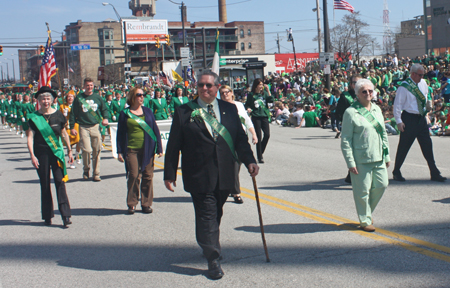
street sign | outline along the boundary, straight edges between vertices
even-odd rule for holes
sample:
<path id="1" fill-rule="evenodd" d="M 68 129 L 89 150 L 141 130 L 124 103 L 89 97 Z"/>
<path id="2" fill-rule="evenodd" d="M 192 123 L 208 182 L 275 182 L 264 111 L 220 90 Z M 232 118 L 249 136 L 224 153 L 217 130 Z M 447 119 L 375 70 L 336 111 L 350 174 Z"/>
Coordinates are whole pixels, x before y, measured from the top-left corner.
<path id="1" fill-rule="evenodd" d="M 77 51 L 80 50 L 89 50 L 91 49 L 90 44 L 71 44 L 71 50 Z"/>
<path id="2" fill-rule="evenodd" d="M 64 78 L 63 83 L 65 84 L 63 85 L 68 85 L 69 83 L 69 79 L 68 78 Z"/>
<path id="3" fill-rule="evenodd" d="M 191 65 L 191 63 L 190 59 L 186 58 L 182 58 L 181 60 L 183 68 L 184 67 L 186 67 Z"/>
<path id="4" fill-rule="evenodd" d="M 334 57 L 334 52 L 320 52 L 319 57 L 319 64 L 324 65 L 326 65 L 331 64 L 331 65 L 335 64 Z"/>
<path id="5" fill-rule="evenodd" d="M 126 68 L 131 68 L 131 63 L 125 63 L 124 66 Z"/>
<path id="6" fill-rule="evenodd" d="M 180 50 L 180 54 L 181 58 L 189 58 L 189 48 L 185 47 L 181 47 Z"/>

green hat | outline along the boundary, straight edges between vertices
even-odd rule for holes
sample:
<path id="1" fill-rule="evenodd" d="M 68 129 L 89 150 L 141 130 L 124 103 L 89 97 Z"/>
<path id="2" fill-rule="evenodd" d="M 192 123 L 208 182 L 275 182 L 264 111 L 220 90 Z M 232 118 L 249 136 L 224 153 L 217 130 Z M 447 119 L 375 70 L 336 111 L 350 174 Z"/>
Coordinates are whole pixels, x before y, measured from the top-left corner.
<path id="1" fill-rule="evenodd" d="M 107 91 L 106 94 L 106 96 L 113 95 L 113 93 L 109 91 Z"/>
<path id="2" fill-rule="evenodd" d="M 161 89 L 159 88 L 155 88 L 154 91 L 157 92 L 161 92 Z"/>

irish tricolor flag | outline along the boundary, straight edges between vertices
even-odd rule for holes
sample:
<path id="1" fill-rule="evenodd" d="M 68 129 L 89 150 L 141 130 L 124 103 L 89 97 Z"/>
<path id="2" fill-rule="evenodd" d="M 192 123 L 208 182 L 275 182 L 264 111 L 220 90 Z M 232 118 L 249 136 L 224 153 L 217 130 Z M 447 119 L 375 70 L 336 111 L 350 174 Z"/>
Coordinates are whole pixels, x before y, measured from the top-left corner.
<path id="1" fill-rule="evenodd" d="M 216 35 L 215 48 L 214 59 L 213 57 L 212 67 L 211 71 L 219 75 L 219 31 L 217 29 Z"/>

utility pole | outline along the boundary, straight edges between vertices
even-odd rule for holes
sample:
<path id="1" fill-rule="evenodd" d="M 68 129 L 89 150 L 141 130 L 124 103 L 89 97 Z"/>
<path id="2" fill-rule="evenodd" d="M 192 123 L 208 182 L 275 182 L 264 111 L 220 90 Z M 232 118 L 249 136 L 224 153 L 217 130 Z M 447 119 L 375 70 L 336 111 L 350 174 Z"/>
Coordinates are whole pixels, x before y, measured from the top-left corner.
<path id="1" fill-rule="evenodd" d="M 319 53 L 324 51 L 322 51 L 321 33 L 320 16 L 320 7 L 319 0 L 316 0 L 316 8 L 317 18 L 318 36 L 318 45 Z"/>
<path id="2" fill-rule="evenodd" d="M 330 52 L 330 38 L 328 21 L 327 6 L 327 0 L 323 0 L 324 26 L 324 52 Z M 331 83 L 330 82 L 330 74 L 325 74 L 325 85 L 328 90 L 330 90 Z"/>
<path id="3" fill-rule="evenodd" d="M 280 42 L 279 33 L 277 33 L 277 40 L 276 41 L 278 50 L 278 54 L 280 54 Z"/>
<path id="4" fill-rule="evenodd" d="M 360 53 L 359 48 L 359 43 L 358 39 L 359 41 L 358 34 L 359 30 L 357 26 L 357 22 L 355 17 L 355 30 L 356 44 L 357 60 L 356 58 L 358 67 L 359 65 L 359 57 Z"/>
<path id="5" fill-rule="evenodd" d="M 203 69 L 206 69 L 206 42 L 205 38 L 206 40 L 205 31 L 205 27 L 202 27 L 202 36 L 203 50 L 202 48 L 203 52 Z"/>

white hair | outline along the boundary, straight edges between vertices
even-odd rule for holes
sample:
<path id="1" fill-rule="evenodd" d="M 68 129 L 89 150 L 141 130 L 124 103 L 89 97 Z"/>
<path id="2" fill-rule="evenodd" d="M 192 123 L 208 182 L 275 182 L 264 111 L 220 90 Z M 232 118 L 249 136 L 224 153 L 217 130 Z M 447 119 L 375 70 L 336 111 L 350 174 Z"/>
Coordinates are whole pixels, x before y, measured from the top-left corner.
<path id="1" fill-rule="evenodd" d="M 419 70 L 424 71 L 424 67 L 420 64 L 418 63 L 416 63 L 412 65 L 410 71 L 411 73 L 415 72 L 413 73 L 417 73 Z"/>
<path id="2" fill-rule="evenodd" d="M 38 95 L 38 100 L 42 99 L 40 98 L 42 97 L 46 97 L 50 96 L 52 99 L 52 103 L 54 100 L 54 99 L 53 95 L 49 92 L 45 92 Z"/>
<path id="3" fill-rule="evenodd" d="M 374 90 L 374 86 L 372 82 L 370 80 L 366 79 L 359 79 L 355 85 L 355 91 L 356 95 L 358 95 L 362 87 L 368 85 L 372 87 L 371 89 Z"/>

